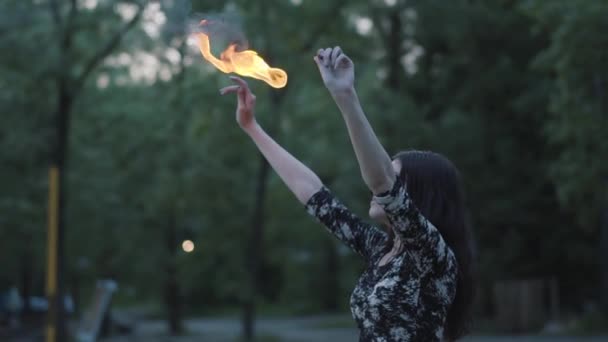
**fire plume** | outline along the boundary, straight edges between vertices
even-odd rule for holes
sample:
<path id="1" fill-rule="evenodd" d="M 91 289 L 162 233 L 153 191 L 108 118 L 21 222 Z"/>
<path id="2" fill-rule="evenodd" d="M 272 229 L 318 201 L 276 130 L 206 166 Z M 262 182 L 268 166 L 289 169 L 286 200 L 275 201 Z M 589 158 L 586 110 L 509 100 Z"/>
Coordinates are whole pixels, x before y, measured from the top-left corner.
<path id="1" fill-rule="evenodd" d="M 275 88 L 283 88 L 287 83 L 287 74 L 284 70 L 277 68 L 272 68 L 253 50 L 236 51 L 237 45 L 232 43 L 221 53 L 219 59 L 212 55 L 209 36 L 205 33 L 199 31 L 197 34 L 199 50 L 204 58 L 222 72 L 227 73 L 235 73 L 243 76 L 255 78 L 263 81 Z M 200 26 L 204 26 L 208 24 L 206 19 L 200 22 Z"/>

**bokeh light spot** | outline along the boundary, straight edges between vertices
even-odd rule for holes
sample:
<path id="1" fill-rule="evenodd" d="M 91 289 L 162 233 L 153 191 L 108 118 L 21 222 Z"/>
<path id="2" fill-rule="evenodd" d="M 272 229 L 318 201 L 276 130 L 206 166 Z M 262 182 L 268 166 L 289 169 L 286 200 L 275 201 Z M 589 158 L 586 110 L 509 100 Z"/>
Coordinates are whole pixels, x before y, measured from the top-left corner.
<path id="1" fill-rule="evenodd" d="M 187 253 L 189 253 L 193 251 L 194 249 L 194 243 L 190 240 L 184 240 L 182 244 L 182 249 Z"/>

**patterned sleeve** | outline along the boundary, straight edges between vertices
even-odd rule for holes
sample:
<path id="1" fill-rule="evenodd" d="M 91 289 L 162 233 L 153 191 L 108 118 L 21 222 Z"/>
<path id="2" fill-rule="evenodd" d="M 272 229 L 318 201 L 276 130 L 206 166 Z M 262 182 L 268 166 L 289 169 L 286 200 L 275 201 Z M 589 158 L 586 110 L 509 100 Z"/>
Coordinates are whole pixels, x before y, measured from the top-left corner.
<path id="1" fill-rule="evenodd" d="M 318 219 L 332 234 L 357 253 L 369 261 L 375 249 L 383 244 L 386 239 L 386 234 L 374 226 L 363 221 L 353 213 L 342 203 L 325 187 L 323 187 L 309 199 L 306 205 L 307 212 Z"/>
<path id="2" fill-rule="evenodd" d="M 436 265 L 449 266 L 455 259 L 453 254 L 434 225 L 424 217 L 413 203 L 402 180 L 397 177 L 392 189 L 380 195 L 374 196 L 374 201 L 380 205 L 384 210 L 390 223 L 403 240 L 407 247 L 419 250 L 426 259 Z"/>

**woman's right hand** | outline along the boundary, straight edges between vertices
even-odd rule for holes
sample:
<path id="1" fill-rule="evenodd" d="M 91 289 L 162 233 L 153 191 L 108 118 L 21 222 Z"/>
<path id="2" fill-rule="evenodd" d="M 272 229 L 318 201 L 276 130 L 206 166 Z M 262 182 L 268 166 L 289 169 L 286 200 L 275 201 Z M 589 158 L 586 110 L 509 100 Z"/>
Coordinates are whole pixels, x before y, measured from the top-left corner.
<path id="1" fill-rule="evenodd" d="M 325 85 L 332 95 L 337 95 L 354 89 L 354 64 L 350 58 L 345 54 L 344 54 L 339 46 L 333 48 L 319 49 L 314 59 L 318 67 Z"/>
<path id="2" fill-rule="evenodd" d="M 230 93 L 237 93 L 237 100 L 236 121 L 243 130 L 247 131 L 257 124 L 254 112 L 256 97 L 250 90 L 246 82 L 239 77 L 231 76 L 230 79 L 237 84 L 236 85 L 225 87 L 220 90 L 220 94 L 223 95 Z"/>

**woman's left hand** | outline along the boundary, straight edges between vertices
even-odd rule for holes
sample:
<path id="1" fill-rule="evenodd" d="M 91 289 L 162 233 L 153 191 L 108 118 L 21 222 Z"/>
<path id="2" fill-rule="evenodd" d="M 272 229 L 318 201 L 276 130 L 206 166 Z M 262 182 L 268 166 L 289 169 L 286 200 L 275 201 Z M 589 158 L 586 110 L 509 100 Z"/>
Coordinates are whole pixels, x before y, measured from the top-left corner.
<path id="1" fill-rule="evenodd" d="M 256 97 L 250 90 L 246 82 L 239 77 L 231 76 L 230 79 L 238 85 L 236 85 L 225 87 L 220 90 L 220 94 L 224 95 L 228 93 L 237 93 L 237 100 L 236 121 L 242 129 L 246 131 L 255 126 L 256 122 L 254 111 L 256 101 Z"/>

